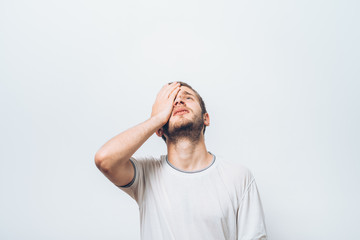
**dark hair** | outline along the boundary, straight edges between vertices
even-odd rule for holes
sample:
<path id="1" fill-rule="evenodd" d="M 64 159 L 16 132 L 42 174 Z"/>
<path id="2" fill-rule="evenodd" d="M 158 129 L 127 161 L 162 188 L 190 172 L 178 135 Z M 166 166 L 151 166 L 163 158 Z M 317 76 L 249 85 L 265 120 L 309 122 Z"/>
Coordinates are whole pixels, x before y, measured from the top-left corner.
<path id="1" fill-rule="evenodd" d="M 180 85 L 180 86 L 184 86 L 189 88 L 195 92 L 196 96 L 197 97 L 200 104 L 201 109 L 202 113 L 202 117 L 203 115 L 203 114 L 207 113 L 207 111 L 205 105 L 205 104 L 202 98 L 196 90 L 192 88 L 189 84 L 186 83 L 181 81 L 176 81 L 181 84 Z M 162 139 L 166 142 L 166 139 L 164 135 L 162 135 Z M 203 135 L 205 132 L 206 127 L 204 124 Z M 169 83 L 167 84 L 169 84 L 173 83 L 171 82 Z"/>

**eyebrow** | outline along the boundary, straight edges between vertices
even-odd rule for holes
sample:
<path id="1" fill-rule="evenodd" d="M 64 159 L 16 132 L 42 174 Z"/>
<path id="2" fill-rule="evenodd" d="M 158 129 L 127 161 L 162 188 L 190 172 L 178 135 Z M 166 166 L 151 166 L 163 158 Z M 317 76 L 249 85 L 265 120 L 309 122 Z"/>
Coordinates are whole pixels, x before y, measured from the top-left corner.
<path id="1" fill-rule="evenodd" d="M 193 94 L 188 92 L 184 90 L 184 94 L 187 95 L 195 96 Z"/>

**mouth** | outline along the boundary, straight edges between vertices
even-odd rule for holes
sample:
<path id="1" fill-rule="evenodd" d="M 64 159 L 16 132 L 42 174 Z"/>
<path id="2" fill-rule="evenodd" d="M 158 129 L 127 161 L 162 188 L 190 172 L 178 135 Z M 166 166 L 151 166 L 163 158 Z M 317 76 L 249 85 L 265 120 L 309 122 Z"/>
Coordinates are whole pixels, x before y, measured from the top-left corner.
<path id="1" fill-rule="evenodd" d="M 189 113 L 189 111 L 185 109 L 178 109 L 180 110 L 176 110 L 173 115 L 174 116 L 179 115 L 183 115 L 187 113 Z"/>

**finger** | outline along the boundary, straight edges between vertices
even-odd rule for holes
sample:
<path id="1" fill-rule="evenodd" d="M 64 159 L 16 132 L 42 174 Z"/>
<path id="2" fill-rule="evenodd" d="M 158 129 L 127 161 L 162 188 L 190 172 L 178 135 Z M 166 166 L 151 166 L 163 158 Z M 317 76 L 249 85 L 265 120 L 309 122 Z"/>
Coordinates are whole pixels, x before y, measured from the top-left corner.
<path id="1" fill-rule="evenodd" d="M 164 91 L 165 91 L 175 86 L 176 84 L 177 86 L 177 82 L 170 82 L 172 83 L 168 83 L 163 86 Z"/>
<path id="2" fill-rule="evenodd" d="M 174 91 L 178 88 L 180 87 L 180 83 L 176 83 L 176 84 L 172 86 L 172 87 L 168 89 L 166 93 L 167 93 L 166 97 L 169 98 L 173 91 Z"/>
<path id="3" fill-rule="evenodd" d="M 175 82 L 171 83 L 170 84 L 168 83 L 164 85 L 163 86 L 159 92 L 158 95 L 160 97 L 165 97 L 167 98 L 169 94 L 168 91 L 169 93 L 169 89 L 173 89 L 171 88 L 177 83 Z"/>
<path id="4" fill-rule="evenodd" d="M 157 95 L 158 96 L 162 96 L 168 87 L 170 85 L 166 84 L 164 85 L 163 85 L 161 89 L 159 91 Z"/>
<path id="5" fill-rule="evenodd" d="M 179 88 L 181 87 L 180 84 L 177 84 L 177 85 L 173 87 L 173 88 L 169 90 L 168 96 L 169 98 L 171 94 Z"/>
<path id="6" fill-rule="evenodd" d="M 171 93 L 178 87 L 180 87 L 180 83 L 174 82 L 173 83 L 166 85 L 168 86 L 164 88 L 160 94 L 159 92 L 159 97 L 163 98 L 168 99 Z"/>
<path id="7" fill-rule="evenodd" d="M 179 85 L 178 87 L 173 90 L 169 96 L 169 99 L 173 102 L 175 99 L 177 95 L 181 89 Z"/>
<path id="8" fill-rule="evenodd" d="M 170 93 L 172 92 L 175 87 L 176 89 L 176 85 L 167 85 L 159 92 L 159 96 L 162 98 L 168 98 Z"/>

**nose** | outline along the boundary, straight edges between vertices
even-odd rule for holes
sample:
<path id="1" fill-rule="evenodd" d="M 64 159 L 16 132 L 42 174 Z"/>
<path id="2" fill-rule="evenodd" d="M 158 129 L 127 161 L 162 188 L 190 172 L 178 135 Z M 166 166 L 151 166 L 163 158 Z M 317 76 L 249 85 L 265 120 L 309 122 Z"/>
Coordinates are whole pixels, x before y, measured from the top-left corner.
<path id="1" fill-rule="evenodd" d="M 178 105 L 179 104 L 185 104 L 183 100 L 182 101 L 182 96 L 180 96 L 178 95 L 175 100 L 174 102 L 174 106 Z"/>

